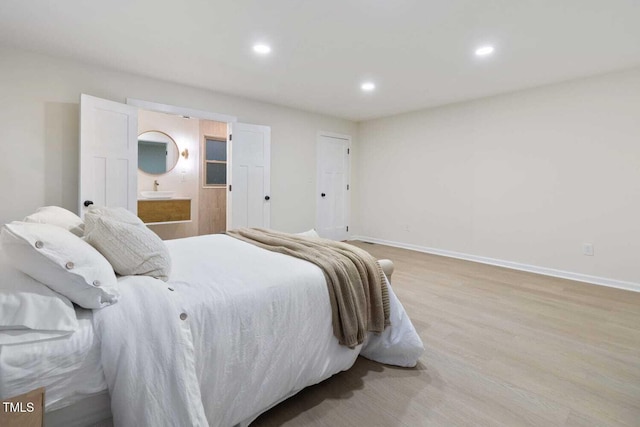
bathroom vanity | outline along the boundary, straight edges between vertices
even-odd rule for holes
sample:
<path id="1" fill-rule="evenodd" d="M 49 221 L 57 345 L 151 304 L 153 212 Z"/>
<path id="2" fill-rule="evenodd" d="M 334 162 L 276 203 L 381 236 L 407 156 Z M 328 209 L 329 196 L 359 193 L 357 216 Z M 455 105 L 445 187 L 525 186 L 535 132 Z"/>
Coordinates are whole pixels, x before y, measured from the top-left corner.
<path id="1" fill-rule="evenodd" d="M 138 215 L 146 225 L 159 224 L 169 224 L 191 222 L 191 198 L 172 198 L 168 199 L 148 198 L 143 199 L 138 199 Z"/>

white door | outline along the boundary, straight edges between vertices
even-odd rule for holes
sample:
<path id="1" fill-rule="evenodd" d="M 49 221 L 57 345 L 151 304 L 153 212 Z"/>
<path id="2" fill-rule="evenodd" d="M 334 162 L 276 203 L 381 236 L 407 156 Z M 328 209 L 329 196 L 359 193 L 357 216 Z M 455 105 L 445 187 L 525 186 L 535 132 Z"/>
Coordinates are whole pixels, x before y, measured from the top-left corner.
<path id="1" fill-rule="evenodd" d="M 270 127 L 239 123 L 231 123 L 231 139 L 230 149 L 231 167 L 230 196 L 228 200 L 228 217 L 230 221 L 228 228 L 233 229 L 243 227 L 255 227 L 270 228 Z"/>
<path id="2" fill-rule="evenodd" d="M 348 236 L 350 209 L 350 186 L 349 182 L 350 172 L 350 144 L 351 138 L 347 136 L 320 133 L 318 137 L 317 178 L 317 231 L 321 237 L 336 240 L 346 240 Z"/>
<path id="3" fill-rule="evenodd" d="M 116 207 L 124 207 L 137 214 L 137 108 L 127 105 L 82 94 L 81 98 L 80 119 L 80 175 L 79 190 L 80 200 L 79 213 L 82 217 L 89 205 Z"/>

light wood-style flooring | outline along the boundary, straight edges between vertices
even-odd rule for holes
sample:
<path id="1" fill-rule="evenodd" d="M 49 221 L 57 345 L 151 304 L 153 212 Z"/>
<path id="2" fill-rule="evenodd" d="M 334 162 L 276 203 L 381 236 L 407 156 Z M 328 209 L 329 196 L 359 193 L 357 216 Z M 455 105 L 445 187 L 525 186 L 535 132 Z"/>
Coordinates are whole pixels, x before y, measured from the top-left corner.
<path id="1" fill-rule="evenodd" d="M 253 423 L 251 427 L 272 426 L 540 426 L 640 426 L 640 294 L 384 246 L 356 243 L 377 257 L 392 259 L 397 267 L 392 279 L 393 288 L 409 314 L 427 349 L 414 370 L 385 366 L 360 357 L 353 368 L 317 385 L 308 388 L 264 414 Z"/>

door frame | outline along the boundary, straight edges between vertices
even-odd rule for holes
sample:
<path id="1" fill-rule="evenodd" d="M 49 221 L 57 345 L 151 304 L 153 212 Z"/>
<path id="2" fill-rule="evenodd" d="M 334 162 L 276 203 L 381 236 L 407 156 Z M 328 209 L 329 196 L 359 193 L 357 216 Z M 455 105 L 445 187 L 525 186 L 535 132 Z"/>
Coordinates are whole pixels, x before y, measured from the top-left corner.
<path id="1" fill-rule="evenodd" d="M 237 117 L 218 113 L 165 104 L 131 98 L 126 98 L 126 104 L 137 107 L 141 109 L 189 117 L 200 119 L 231 123 L 233 122 L 237 122 Z"/>
<path id="2" fill-rule="evenodd" d="M 160 103 L 132 98 L 126 98 L 126 104 L 146 110 L 182 116 L 204 120 L 208 120 L 227 123 L 227 180 L 226 203 L 226 229 L 229 229 L 232 199 L 228 186 L 232 185 L 230 180 L 232 164 L 232 146 L 230 136 L 231 135 L 232 123 L 236 123 L 238 120 L 236 116 L 227 115 L 218 113 Z M 198 158 L 198 168 L 202 168 L 202 159 Z"/>
<path id="3" fill-rule="evenodd" d="M 325 131 L 318 131 L 316 137 L 316 194 L 314 199 L 316 206 L 316 219 L 315 224 L 317 230 L 319 227 L 319 222 L 320 212 L 319 205 L 321 189 L 320 190 L 321 174 L 321 169 L 320 165 L 321 159 L 321 151 L 322 137 L 332 138 L 346 140 L 349 153 L 352 148 L 352 139 L 351 135 Z M 347 170 L 345 175 L 347 176 L 347 185 L 349 185 L 348 196 L 345 205 L 345 216 L 349 229 L 345 235 L 347 239 L 351 236 L 352 231 L 351 222 L 351 183 L 352 179 L 351 174 L 352 167 L 351 162 L 351 153 L 347 155 Z"/>

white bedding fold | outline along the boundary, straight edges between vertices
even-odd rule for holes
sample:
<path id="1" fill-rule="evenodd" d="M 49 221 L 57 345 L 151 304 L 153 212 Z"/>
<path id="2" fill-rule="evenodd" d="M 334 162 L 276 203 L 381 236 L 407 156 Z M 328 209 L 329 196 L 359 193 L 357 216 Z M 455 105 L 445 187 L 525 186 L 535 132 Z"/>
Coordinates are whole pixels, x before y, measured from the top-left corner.
<path id="1" fill-rule="evenodd" d="M 207 426 L 207 421 L 201 402 L 200 391 L 194 369 L 194 352 L 189 328 L 185 321 L 180 320 L 180 303 L 167 285 L 157 279 L 141 276 L 128 276 L 120 279 L 120 285 L 124 287 L 126 296 L 110 309 L 94 312 L 94 328 L 100 338 L 103 370 L 110 390 L 114 424 L 119 426 L 152 425 L 172 425 Z"/>

